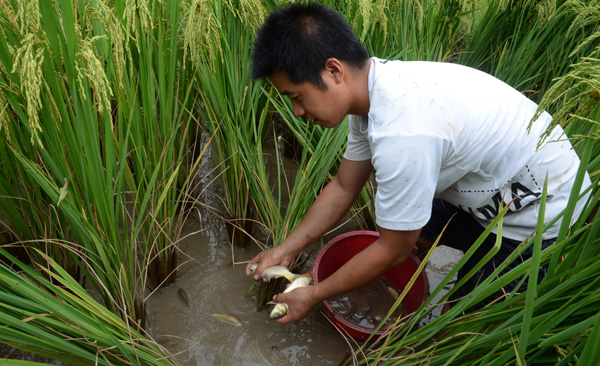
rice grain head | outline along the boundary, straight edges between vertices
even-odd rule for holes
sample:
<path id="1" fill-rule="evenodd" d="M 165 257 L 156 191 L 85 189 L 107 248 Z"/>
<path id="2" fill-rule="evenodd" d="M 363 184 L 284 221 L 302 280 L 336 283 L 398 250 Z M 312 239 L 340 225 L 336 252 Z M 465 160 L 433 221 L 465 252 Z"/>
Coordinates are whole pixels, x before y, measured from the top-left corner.
<path id="1" fill-rule="evenodd" d="M 372 11 L 373 5 L 371 0 L 359 0 L 356 2 L 357 10 L 352 23 L 352 26 L 355 30 L 359 28 L 359 23 L 362 19 L 363 23 L 363 26 L 360 38 L 361 40 L 365 37 L 369 27 L 366 23 L 370 17 Z"/>
<path id="2" fill-rule="evenodd" d="M 99 21 L 107 34 L 109 38 L 112 57 L 113 62 L 115 66 L 115 70 L 117 74 L 117 80 L 122 80 L 125 62 L 124 42 L 125 34 L 123 27 L 116 14 L 114 7 L 108 6 L 105 0 L 98 0 L 95 2 L 96 8 L 88 7 L 89 17 L 87 23 L 87 27 L 91 31 L 94 21 Z"/>
<path id="3" fill-rule="evenodd" d="M 234 0 L 227 0 L 225 1 L 231 4 L 231 8 L 238 17 L 244 26 L 249 28 L 253 30 L 257 29 L 262 23 L 267 12 L 266 8 L 262 2 L 254 0 L 239 0 L 238 4 L 234 4 L 233 5 Z M 236 11 L 236 5 L 239 10 L 240 11 Z"/>
<path id="4" fill-rule="evenodd" d="M 359 23 L 362 19 L 362 28 L 359 40 L 364 41 L 369 31 L 374 29 L 376 24 L 381 24 L 383 31 L 383 40 L 387 39 L 387 26 L 388 21 L 386 13 L 388 10 L 389 0 L 360 0 L 356 2 L 357 9 L 352 22 L 352 26 L 356 31 L 359 27 Z"/>
<path id="5" fill-rule="evenodd" d="M 149 1 L 145 0 L 129 0 L 125 2 L 124 14 L 124 18 L 126 26 L 126 32 L 128 36 L 136 40 L 138 40 L 140 36 L 140 30 L 146 35 L 152 28 L 152 15 L 147 5 Z M 139 20 L 139 28 L 137 25 Z"/>
<path id="6" fill-rule="evenodd" d="M 371 21 L 370 29 L 373 30 L 376 24 L 380 24 L 382 27 L 383 41 L 385 42 L 387 38 L 387 30 L 388 20 L 387 13 L 389 10 L 389 0 L 381 0 L 376 3 L 377 4 L 374 11 L 373 18 L 372 23 Z"/>
<path id="7" fill-rule="evenodd" d="M 197 65 L 201 62 L 205 62 L 210 65 L 214 64 L 217 58 L 222 58 L 220 26 L 211 7 L 213 2 L 206 0 L 192 0 L 188 2 L 182 3 L 185 20 L 182 25 L 182 29 L 184 42 L 184 59 L 189 50 L 193 63 Z"/>
<path id="8" fill-rule="evenodd" d="M 580 123 L 584 121 L 590 121 L 588 117 L 596 104 L 600 102 L 599 94 L 600 96 L 600 58 L 587 57 L 582 59 L 577 64 L 571 65 L 572 69 L 569 73 L 556 79 L 552 86 L 548 89 L 541 101 L 537 112 L 531 121 L 529 127 L 537 119 L 542 112 L 557 103 L 561 103 L 559 110 L 553 113 L 553 119 L 546 131 L 540 138 L 539 145 L 548 137 L 552 129 L 559 123 L 563 128 L 571 122 Z M 595 51 L 600 54 L 600 48 Z"/>
<path id="9" fill-rule="evenodd" d="M 96 36 L 81 41 L 80 46 L 80 51 L 76 54 L 78 62 L 76 66 L 81 93 L 82 98 L 86 99 L 84 80 L 87 80 L 91 86 L 96 104 L 97 111 L 101 114 L 107 112 L 110 119 L 110 97 L 113 95 L 111 87 L 102 64 L 93 50 L 92 46 L 95 41 L 99 39 L 106 39 L 106 36 Z"/>
<path id="10" fill-rule="evenodd" d="M 108 29 L 111 39 L 111 44 L 112 54 L 118 78 L 118 80 L 123 80 L 123 74 L 125 66 L 125 50 L 124 52 L 125 35 L 123 31 L 122 26 L 115 14 L 112 14 L 109 22 Z"/>
<path id="11" fill-rule="evenodd" d="M 539 19 L 543 20 L 543 23 L 546 23 L 551 16 L 556 13 L 557 7 L 556 0 L 549 0 L 541 2 L 537 5 L 538 20 Z"/>
<path id="12" fill-rule="evenodd" d="M 419 34 L 423 34 L 424 13 L 424 10 L 423 5 L 420 1 L 416 0 L 413 0 L 412 3 L 416 10 L 417 15 L 418 31 Z"/>
<path id="13" fill-rule="evenodd" d="M 40 29 L 40 18 L 39 3 L 38 1 L 24 0 L 17 0 L 17 8 L 18 10 L 16 16 L 21 21 L 20 28 L 20 34 L 23 35 L 36 32 Z"/>
<path id="14" fill-rule="evenodd" d="M 40 95 L 43 82 L 42 68 L 43 58 L 43 48 L 32 33 L 25 35 L 21 42 L 21 47 L 17 50 L 15 58 L 12 72 L 19 75 L 21 82 L 21 90 L 25 95 L 28 123 L 31 133 L 31 141 L 32 145 L 37 144 L 43 148 L 39 135 L 42 130 L 39 121 L 39 111 L 41 107 Z"/>
<path id="15" fill-rule="evenodd" d="M 8 0 L 0 0 L 0 12 L 4 15 L 4 19 L 3 21 L 7 24 L 9 24 L 11 28 L 15 30 L 15 34 L 19 30 L 19 26 L 17 22 L 18 17 L 17 16 L 14 11 L 13 7 L 6 1 Z"/>
<path id="16" fill-rule="evenodd" d="M 590 35 L 569 55 L 572 56 L 577 53 L 583 48 L 600 37 L 600 27 L 597 26 L 600 24 L 600 0 L 572 0 L 567 3 L 575 17 L 569 29 L 569 32 L 577 32 L 585 27 L 595 27 L 596 31 Z"/>

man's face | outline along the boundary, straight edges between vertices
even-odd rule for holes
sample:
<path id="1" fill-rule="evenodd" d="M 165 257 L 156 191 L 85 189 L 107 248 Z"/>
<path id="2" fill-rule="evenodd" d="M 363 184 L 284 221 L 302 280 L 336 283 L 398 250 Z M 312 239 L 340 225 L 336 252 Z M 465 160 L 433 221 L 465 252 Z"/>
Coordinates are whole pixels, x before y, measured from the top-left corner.
<path id="1" fill-rule="evenodd" d="M 345 84 L 336 83 L 328 71 L 323 71 L 322 76 L 324 81 L 327 86 L 327 90 L 322 90 L 310 82 L 292 83 L 286 73 L 282 71 L 276 71 L 269 79 L 278 90 L 284 95 L 288 96 L 292 102 L 294 115 L 298 117 L 304 116 L 306 120 L 312 120 L 315 124 L 330 128 L 335 127 L 343 120 L 347 113 L 347 108 L 344 103 L 343 92 L 342 88 Z"/>

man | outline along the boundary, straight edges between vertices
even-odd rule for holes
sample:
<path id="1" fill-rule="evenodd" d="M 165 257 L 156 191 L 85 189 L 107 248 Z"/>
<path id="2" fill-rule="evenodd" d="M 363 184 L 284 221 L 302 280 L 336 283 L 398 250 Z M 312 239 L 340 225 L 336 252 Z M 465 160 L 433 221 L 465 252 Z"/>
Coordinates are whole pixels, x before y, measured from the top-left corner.
<path id="1" fill-rule="evenodd" d="M 253 54 L 253 78 L 268 78 L 281 93 L 291 98 L 295 115 L 326 127 L 335 127 L 349 114 L 350 131 L 346 151 L 336 176 L 323 190 L 297 228 L 280 245 L 256 255 L 245 270 L 250 275 L 249 265 L 258 264 L 255 274 L 256 280 L 269 265 L 288 265 L 301 251 L 324 235 L 346 214 L 373 171 L 377 185 L 375 211 L 380 238 L 328 278 L 318 284 L 275 296 L 274 301 L 289 304 L 288 314 L 277 322 L 286 323 L 302 319 L 318 302 L 365 285 L 406 259 L 417 242 L 424 248 L 435 240 L 450 217 L 454 215 L 440 242 L 465 251 L 496 216 L 501 205 L 511 205 L 503 219 L 502 248 L 489 263 L 454 295 L 453 300 L 467 295 L 478 282 L 487 276 L 526 238 L 535 230 L 543 183 L 548 173 L 548 197 L 545 216 L 550 220 L 565 208 L 580 161 L 568 141 L 546 143 L 536 149 L 541 132 L 545 130 L 551 118 L 546 112 L 541 115 L 528 134 L 527 127 L 538 106 L 506 84 L 485 73 L 463 66 L 445 63 L 388 61 L 369 57 L 365 48 L 357 39 L 351 28 L 338 13 L 318 3 L 305 5 L 295 4 L 270 14 L 258 33 Z M 460 279 L 488 252 L 496 238 L 492 234 L 459 274 Z M 560 227 L 560 220 L 544 234 L 544 247 L 553 243 Z M 549 140 L 558 140 L 564 132 L 557 126 Z M 577 206 L 574 218 L 581 213 L 583 202 Z M 523 254 L 523 260 L 532 255 L 530 251 Z M 516 284 L 504 288 L 510 292 Z"/>

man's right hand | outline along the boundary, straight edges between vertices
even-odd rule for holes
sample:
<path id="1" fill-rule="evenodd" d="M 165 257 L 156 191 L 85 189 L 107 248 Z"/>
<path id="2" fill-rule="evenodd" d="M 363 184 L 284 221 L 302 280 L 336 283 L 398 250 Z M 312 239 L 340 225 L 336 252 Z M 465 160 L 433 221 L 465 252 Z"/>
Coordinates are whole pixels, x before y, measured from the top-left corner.
<path id="1" fill-rule="evenodd" d="M 282 265 L 288 267 L 290 264 L 299 253 L 295 253 L 294 251 L 290 250 L 284 245 L 280 245 L 268 250 L 263 251 L 250 260 L 246 267 L 246 275 L 249 276 L 254 274 L 254 280 L 260 280 L 263 271 L 267 268 L 277 265 Z M 255 263 L 257 266 L 253 273 L 250 268 Z M 267 282 L 268 281 L 265 277 L 263 281 Z"/>

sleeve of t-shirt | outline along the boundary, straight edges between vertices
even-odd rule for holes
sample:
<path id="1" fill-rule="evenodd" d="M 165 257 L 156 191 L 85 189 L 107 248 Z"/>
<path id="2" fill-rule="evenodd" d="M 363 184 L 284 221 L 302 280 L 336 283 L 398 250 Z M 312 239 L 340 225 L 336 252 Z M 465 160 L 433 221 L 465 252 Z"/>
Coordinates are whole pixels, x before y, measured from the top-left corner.
<path id="1" fill-rule="evenodd" d="M 371 150 L 366 135 L 360 132 L 361 121 L 362 117 L 353 115 L 349 116 L 349 131 L 346 149 L 344 153 L 344 158 L 353 161 L 362 161 L 372 159 Z"/>
<path id="2" fill-rule="evenodd" d="M 444 153 L 448 149 L 449 142 L 439 136 L 421 135 L 388 135 L 375 141 L 372 162 L 374 167 L 377 186 L 375 201 L 376 223 L 386 229 L 403 231 L 420 229 L 428 222 L 431 215 L 432 201 L 435 194 L 437 182 Z"/>

